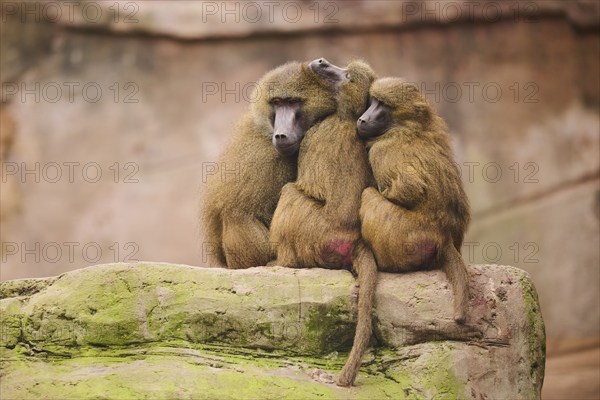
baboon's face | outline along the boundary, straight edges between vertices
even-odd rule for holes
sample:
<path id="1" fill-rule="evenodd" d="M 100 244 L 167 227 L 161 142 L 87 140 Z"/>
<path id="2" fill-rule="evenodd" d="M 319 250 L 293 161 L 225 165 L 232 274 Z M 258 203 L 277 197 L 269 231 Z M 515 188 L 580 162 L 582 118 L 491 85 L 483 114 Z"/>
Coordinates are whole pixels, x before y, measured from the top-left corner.
<path id="1" fill-rule="evenodd" d="M 332 85 L 333 88 L 337 88 L 341 83 L 349 79 L 348 70 L 337 66 L 332 64 L 323 58 L 319 58 L 309 63 L 309 67 L 313 72 Z"/>
<path id="2" fill-rule="evenodd" d="M 299 97 L 274 97 L 268 100 L 272 111 L 271 115 L 273 128 L 272 144 L 283 156 L 291 156 L 297 152 L 304 135 L 307 130 L 326 114 L 326 108 L 316 106 L 313 99 L 302 97 L 299 91 Z M 333 93 L 343 81 L 348 80 L 346 69 L 335 66 L 323 58 L 319 58 L 308 64 L 308 69 L 320 79 Z M 318 96 L 324 89 L 315 87 L 308 95 Z M 319 109 L 319 113 L 314 112 Z"/>
<path id="3" fill-rule="evenodd" d="M 308 62 L 303 64 L 295 63 L 286 64 L 268 73 L 259 84 L 265 101 L 260 100 L 254 104 L 254 110 L 258 123 L 265 127 L 265 132 L 269 132 L 272 144 L 282 156 L 292 156 L 296 154 L 306 131 L 321 120 L 335 112 L 337 107 L 335 96 L 336 92 L 335 87 L 338 74 L 342 74 L 341 69 L 323 61 L 320 71 L 326 71 L 324 77 L 316 73 Z M 262 124 L 267 121 L 267 125 Z"/>
<path id="4" fill-rule="evenodd" d="M 303 110 L 303 100 L 296 98 L 287 98 L 273 97 L 269 102 L 272 109 L 272 118 L 273 132 L 272 143 L 279 153 L 285 156 L 292 156 L 298 151 L 300 143 L 306 131 L 310 126 L 310 122 Z"/>
<path id="5" fill-rule="evenodd" d="M 357 129 L 358 135 L 362 138 L 371 138 L 379 136 L 385 133 L 392 126 L 392 107 L 385 104 L 375 97 L 371 97 L 368 109 L 364 112 L 357 122 Z"/>
<path id="6" fill-rule="evenodd" d="M 376 78 L 374 71 L 365 63 L 359 60 L 351 61 L 345 69 L 334 65 L 322 58 L 310 62 L 309 68 L 322 79 L 330 84 L 337 94 L 338 114 L 345 117 L 352 116 L 355 118 L 363 112 L 367 105 L 368 94 L 370 85 Z"/>

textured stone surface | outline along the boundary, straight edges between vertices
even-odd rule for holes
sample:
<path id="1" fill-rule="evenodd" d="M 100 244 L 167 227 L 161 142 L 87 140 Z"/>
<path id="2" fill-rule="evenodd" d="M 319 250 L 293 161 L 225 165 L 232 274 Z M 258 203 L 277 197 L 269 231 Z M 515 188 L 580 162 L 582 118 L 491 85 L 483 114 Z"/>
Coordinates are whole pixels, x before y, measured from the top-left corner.
<path id="1" fill-rule="evenodd" d="M 2 21 L 0 25 L 0 44 L 2 48 L 2 56 L 0 60 L 0 83 L 16 81 L 23 73 L 51 51 L 53 34 L 56 27 L 41 18 L 39 13 L 24 13 L 26 7 L 31 7 L 31 3 L 6 0 L 0 0 L 0 17 Z M 3 86 L 2 92 L 6 91 Z"/>
<path id="2" fill-rule="evenodd" d="M 492 265 L 470 266 L 471 310 L 466 327 L 457 325 L 452 321 L 452 295 L 443 273 L 436 271 L 400 275 L 381 274 L 377 290 L 374 346 L 367 356 L 355 389 L 341 389 L 332 384 L 331 377 L 341 368 L 352 342 L 355 314 L 352 299 L 354 280 L 349 272 L 317 269 L 300 270 L 262 267 L 236 271 L 161 264 L 144 263 L 103 265 L 74 271 L 55 278 L 8 281 L 0 284 L 2 323 L 2 398 L 18 398 L 35 396 L 120 398 L 129 396 L 158 398 L 191 397 L 201 392 L 209 397 L 262 398 L 420 398 L 424 397 L 473 398 L 491 394 L 495 398 L 539 398 L 544 374 L 545 348 L 544 326 L 534 287 L 524 270 Z"/>
<path id="3" fill-rule="evenodd" d="M 97 3 L 92 0 L 82 0 L 72 14 L 63 13 L 58 22 L 70 27 L 102 29 L 119 32 L 141 32 L 153 35 L 165 35 L 186 39 L 243 37 L 255 34 L 276 34 L 312 31 L 349 30 L 397 28 L 426 24 L 449 24 L 459 22 L 496 22 L 500 20 L 516 20 L 535 22 L 546 16 L 566 16 L 576 27 L 591 28 L 598 26 L 600 6 L 592 0 L 580 0 L 570 1 L 552 0 L 530 1 L 520 4 L 514 0 L 501 2 L 490 0 L 467 2 L 444 0 L 429 4 L 425 1 L 405 0 L 388 1 L 384 0 L 314 1 L 267 2 L 263 1 L 246 3 L 237 1 L 201 2 L 187 3 L 183 1 L 173 2 L 168 5 L 158 2 L 122 2 L 118 9 L 114 3 Z M 99 11 L 86 9 L 86 3 L 98 4 Z"/>

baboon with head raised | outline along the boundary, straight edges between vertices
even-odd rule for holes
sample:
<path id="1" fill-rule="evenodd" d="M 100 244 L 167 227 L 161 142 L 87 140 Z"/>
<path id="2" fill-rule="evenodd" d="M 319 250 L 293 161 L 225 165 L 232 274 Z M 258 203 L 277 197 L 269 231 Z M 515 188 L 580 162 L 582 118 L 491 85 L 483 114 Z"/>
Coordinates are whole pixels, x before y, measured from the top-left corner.
<path id="1" fill-rule="evenodd" d="M 366 140 L 369 158 L 378 189 L 368 188 L 363 192 L 360 213 L 362 225 L 362 235 L 373 251 L 380 271 L 391 272 L 401 272 L 440 267 L 447 274 L 454 293 L 454 319 L 461 324 L 465 322 L 468 305 L 468 275 L 460 250 L 470 218 L 468 201 L 463 188 L 458 167 L 454 162 L 446 126 L 427 100 L 415 86 L 398 78 L 385 78 L 375 81 L 370 90 L 371 98 L 369 107 L 357 122 L 358 135 Z"/>
<path id="2" fill-rule="evenodd" d="M 202 217 L 206 243 L 202 250 L 216 264 L 234 269 L 265 265 L 275 257 L 269 242 L 269 226 L 283 185 L 296 179 L 297 166 L 296 153 L 306 130 L 336 110 L 336 102 L 334 96 L 334 80 L 336 71 L 331 71 L 332 75 L 325 78 L 314 73 L 306 63 L 290 62 L 267 73 L 259 82 L 253 98 L 257 99 L 238 124 L 235 134 L 208 177 L 206 189 L 203 199 Z"/>
<path id="3" fill-rule="evenodd" d="M 345 75 L 338 82 L 337 102 L 339 110 L 308 131 L 300 146 L 298 162 L 298 180 L 284 186 L 271 226 L 271 239 L 277 254 L 276 264 L 288 267 L 354 268 L 358 275 L 359 293 L 357 326 L 353 348 L 347 363 L 338 379 L 338 385 L 347 386 L 353 383 L 363 354 L 371 335 L 372 324 L 371 319 L 373 296 L 377 274 L 377 268 L 372 253 L 360 240 L 359 208 L 362 191 L 374 183 L 368 162 L 366 149 L 356 133 L 356 120 L 366 109 L 370 84 L 376 79 L 375 73 L 368 65 L 360 61 L 353 61 L 347 66 Z M 322 58 L 310 63 L 310 68 L 324 77 L 329 77 L 339 69 Z"/>

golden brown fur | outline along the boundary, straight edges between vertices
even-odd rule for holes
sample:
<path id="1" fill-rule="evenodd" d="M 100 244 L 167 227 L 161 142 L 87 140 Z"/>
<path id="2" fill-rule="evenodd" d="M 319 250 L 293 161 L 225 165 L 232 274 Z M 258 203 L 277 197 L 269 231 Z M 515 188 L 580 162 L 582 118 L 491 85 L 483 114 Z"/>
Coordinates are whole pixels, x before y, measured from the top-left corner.
<path id="1" fill-rule="evenodd" d="M 359 238 L 360 230 L 358 214 L 360 205 L 360 197 L 363 189 L 373 182 L 365 148 L 356 134 L 356 118 L 365 110 L 370 83 L 374 78 L 374 74 L 366 64 L 359 62 L 349 64 L 349 69 L 354 76 L 355 81 L 342 84 L 338 98 L 338 111 L 310 129 L 301 143 L 298 160 L 298 177 L 296 181 L 285 185 L 274 215 L 271 230 L 271 240 L 277 252 L 277 265 L 300 268 L 312 267 L 335 268 L 350 268 L 350 259 L 343 260 L 334 253 L 329 251 L 328 242 L 334 241 L 354 243 Z"/>
<path id="2" fill-rule="evenodd" d="M 353 384 L 363 354 L 371 336 L 371 320 L 373 297 L 376 280 L 376 265 L 372 253 L 360 240 L 359 208 L 362 191 L 373 183 L 365 147 L 356 134 L 356 120 L 366 108 L 369 88 L 376 75 L 366 63 L 355 61 L 348 65 L 349 81 L 343 82 L 339 89 L 337 113 L 327 118 L 308 131 L 300 147 L 297 182 L 284 185 L 271 227 L 271 239 L 277 252 L 277 265 L 300 268 L 311 267 L 336 268 L 349 268 L 351 264 L 358 274 L 359 292 L 358 319 L 354 345 L 348 361 L 338 380 L 338 384 L 345 386 Z"/>
<path id="3" fill-rule="evenodd" d="M 441 267 L 447 274 L 455 295 L 455 321 L 465 322 L 468 304 L 468 276 L 460 251 L 466 229 L 470 219 L 468 202 L 461 181 L 459 171 L 454 161 L 445 124 L 422 94 L 414 86 L 396 78 L 384 78 L 376 81 L 371 88 L 370 95 L 391 108 L 391 127 L 378 137 L 368 140 L 367 145 L 370 162 L 378 189 L 368 188 L 363 192 L 360 213 L 362 225 L 362 235 L 372 249 L 380 271 L 391 272 L 402 272 L 435 267 Z"/>
<path id="4" fill-rule="evenodd" d="M 266 264 L 275 257 L 269 242 L 269 228 L 281 189 L 285 183 L 295 180 L 297 165 L 295 157 L 284 157 L 272 146 L 273 124 L 273 112 L 270 101 L 275 98 L 294 98 L 302 101 L 302 112 L 306 114 L 311 126 L 336 110 L 336 105 L 333 90 L 303 64 L 291 62 L 270 71 L 260 80 L 254 98 L 258 99 L 241 120 L 232 139 L 218 161 L 218 170 L 209 177 L 203 200 L 202 218 L 205 231 L 204 249 L 213 263 L 230 268 L 246 268 Z"/>

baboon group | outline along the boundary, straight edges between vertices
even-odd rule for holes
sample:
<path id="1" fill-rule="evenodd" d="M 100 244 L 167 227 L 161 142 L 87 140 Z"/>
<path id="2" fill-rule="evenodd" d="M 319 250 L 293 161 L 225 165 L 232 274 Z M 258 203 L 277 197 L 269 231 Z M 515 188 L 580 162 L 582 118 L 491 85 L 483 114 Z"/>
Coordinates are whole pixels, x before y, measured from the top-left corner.
<path id="1" fill-rule="evenodd" d="M 468 203 L 453 156 L 445 123 L 415 86 L 399 78 L 379 78 L 366 62 L 353 60 L 343 69 L 322 58 L 309 62 L 290 62 L 270 71 L 258 82 L 256 100 L 241 120 L 232 139 L 219 159 L 220 168 L 238 168 L 234 179 L 216 173 L 208 179 L 202 207 L 202 221 L 214 264 L 234 269 L 271 265 L 299 268 L 351 269 L 358 277 L 358 314 L 354 343 L 349 357 L 336 382 L 341 386 L 353 385 L 372 333 L 372 313 L 377 272 L 401 272 L 440 268 L 446 273 L 454 293 L 454 320 L 462 325 L 466 320 L 468 301 L 468 274 L 460 252 L 465 231 L 470 219 Z"/>

